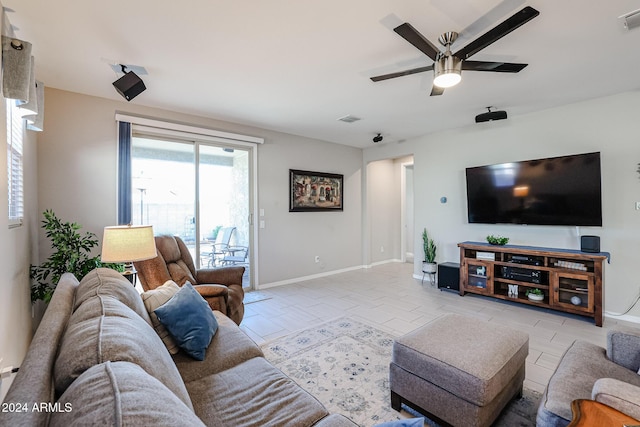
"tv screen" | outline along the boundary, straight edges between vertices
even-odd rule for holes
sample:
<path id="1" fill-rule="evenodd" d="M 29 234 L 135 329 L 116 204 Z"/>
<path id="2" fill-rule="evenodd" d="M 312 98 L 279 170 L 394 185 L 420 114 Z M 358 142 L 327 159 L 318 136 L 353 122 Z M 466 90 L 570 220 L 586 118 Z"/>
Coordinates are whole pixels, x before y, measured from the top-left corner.
<path id="1" fill-rule="evenodd" d="M 466 168 L 466 175 L 468 218 L 469 223 L 551 225 L 588 226 L 602 226 L 601 189 L 601 173 L 600 152 L 590 153 Z"/>

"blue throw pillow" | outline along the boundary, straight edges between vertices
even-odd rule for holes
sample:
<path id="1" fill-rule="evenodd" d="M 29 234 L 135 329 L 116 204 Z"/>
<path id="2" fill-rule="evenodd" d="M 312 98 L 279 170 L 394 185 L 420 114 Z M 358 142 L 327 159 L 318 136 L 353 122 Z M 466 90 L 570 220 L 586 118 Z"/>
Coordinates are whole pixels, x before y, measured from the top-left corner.
<path id="1" fill-rule="evenodd" d="M 382 423 L 375 426 L 374 427 L 424 427 L 424 418 L 411 418 L 409 419 L 404 419 Z"/>
<path id="2" fill-rule="evenodd" d="M 194 288 L 188 281 L 181 288 L 167 303 L 154 310 L 159 320 L 174 339 L 177 345 L 188 354 L 201 362 L 205 357 L 206 350 L 210 343 L 213 336 L 217 330 L 218 324 L 209 306 L 202 296 Z"/>

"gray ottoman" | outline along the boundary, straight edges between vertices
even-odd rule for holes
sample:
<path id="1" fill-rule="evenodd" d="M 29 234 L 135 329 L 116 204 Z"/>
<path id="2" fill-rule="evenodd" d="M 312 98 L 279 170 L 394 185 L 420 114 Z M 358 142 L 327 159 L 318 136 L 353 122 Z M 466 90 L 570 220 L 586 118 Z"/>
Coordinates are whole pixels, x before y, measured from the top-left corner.
<path id="1" fill-rule="evenodd" d="M 521 395 L 525 372 L 525 360 L 528 354 L 528 334 L 497 324 L 455 314 L 449 314 L 438 318 L 426 325 L 399 338 L 394 342 L 390 372 L 391 406 L 398 411 L 403 402 L 443 425 L 465 426 L 490 426 L 511 399 Z"/>

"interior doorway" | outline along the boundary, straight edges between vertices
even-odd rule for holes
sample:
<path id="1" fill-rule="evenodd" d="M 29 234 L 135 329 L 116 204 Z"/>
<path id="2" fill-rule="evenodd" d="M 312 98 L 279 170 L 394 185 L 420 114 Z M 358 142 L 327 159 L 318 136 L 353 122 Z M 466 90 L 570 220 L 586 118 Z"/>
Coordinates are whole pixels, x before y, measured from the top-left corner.
<path id="1" fill-rule="evenodd" d="M 414 168 L 413 161 L 401 163 L 401 228 L 400 232 L 401 236 L 401 262 L 414 263 L 414 203 Z"/>

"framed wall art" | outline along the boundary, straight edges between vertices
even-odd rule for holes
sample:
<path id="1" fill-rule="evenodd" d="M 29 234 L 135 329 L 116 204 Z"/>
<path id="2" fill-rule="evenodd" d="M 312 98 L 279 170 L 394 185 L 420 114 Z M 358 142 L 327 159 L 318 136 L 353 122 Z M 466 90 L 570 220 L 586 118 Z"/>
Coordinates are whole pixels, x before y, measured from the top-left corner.
<path id="1" fill-rule="evenodd" d="M 290 180 L 289 191 L 290 197 L 289 212 L 328 211 L 343 211 L 343 185 L 344 177 L 340 174 L 307 171 L 290 169 Z"/>

